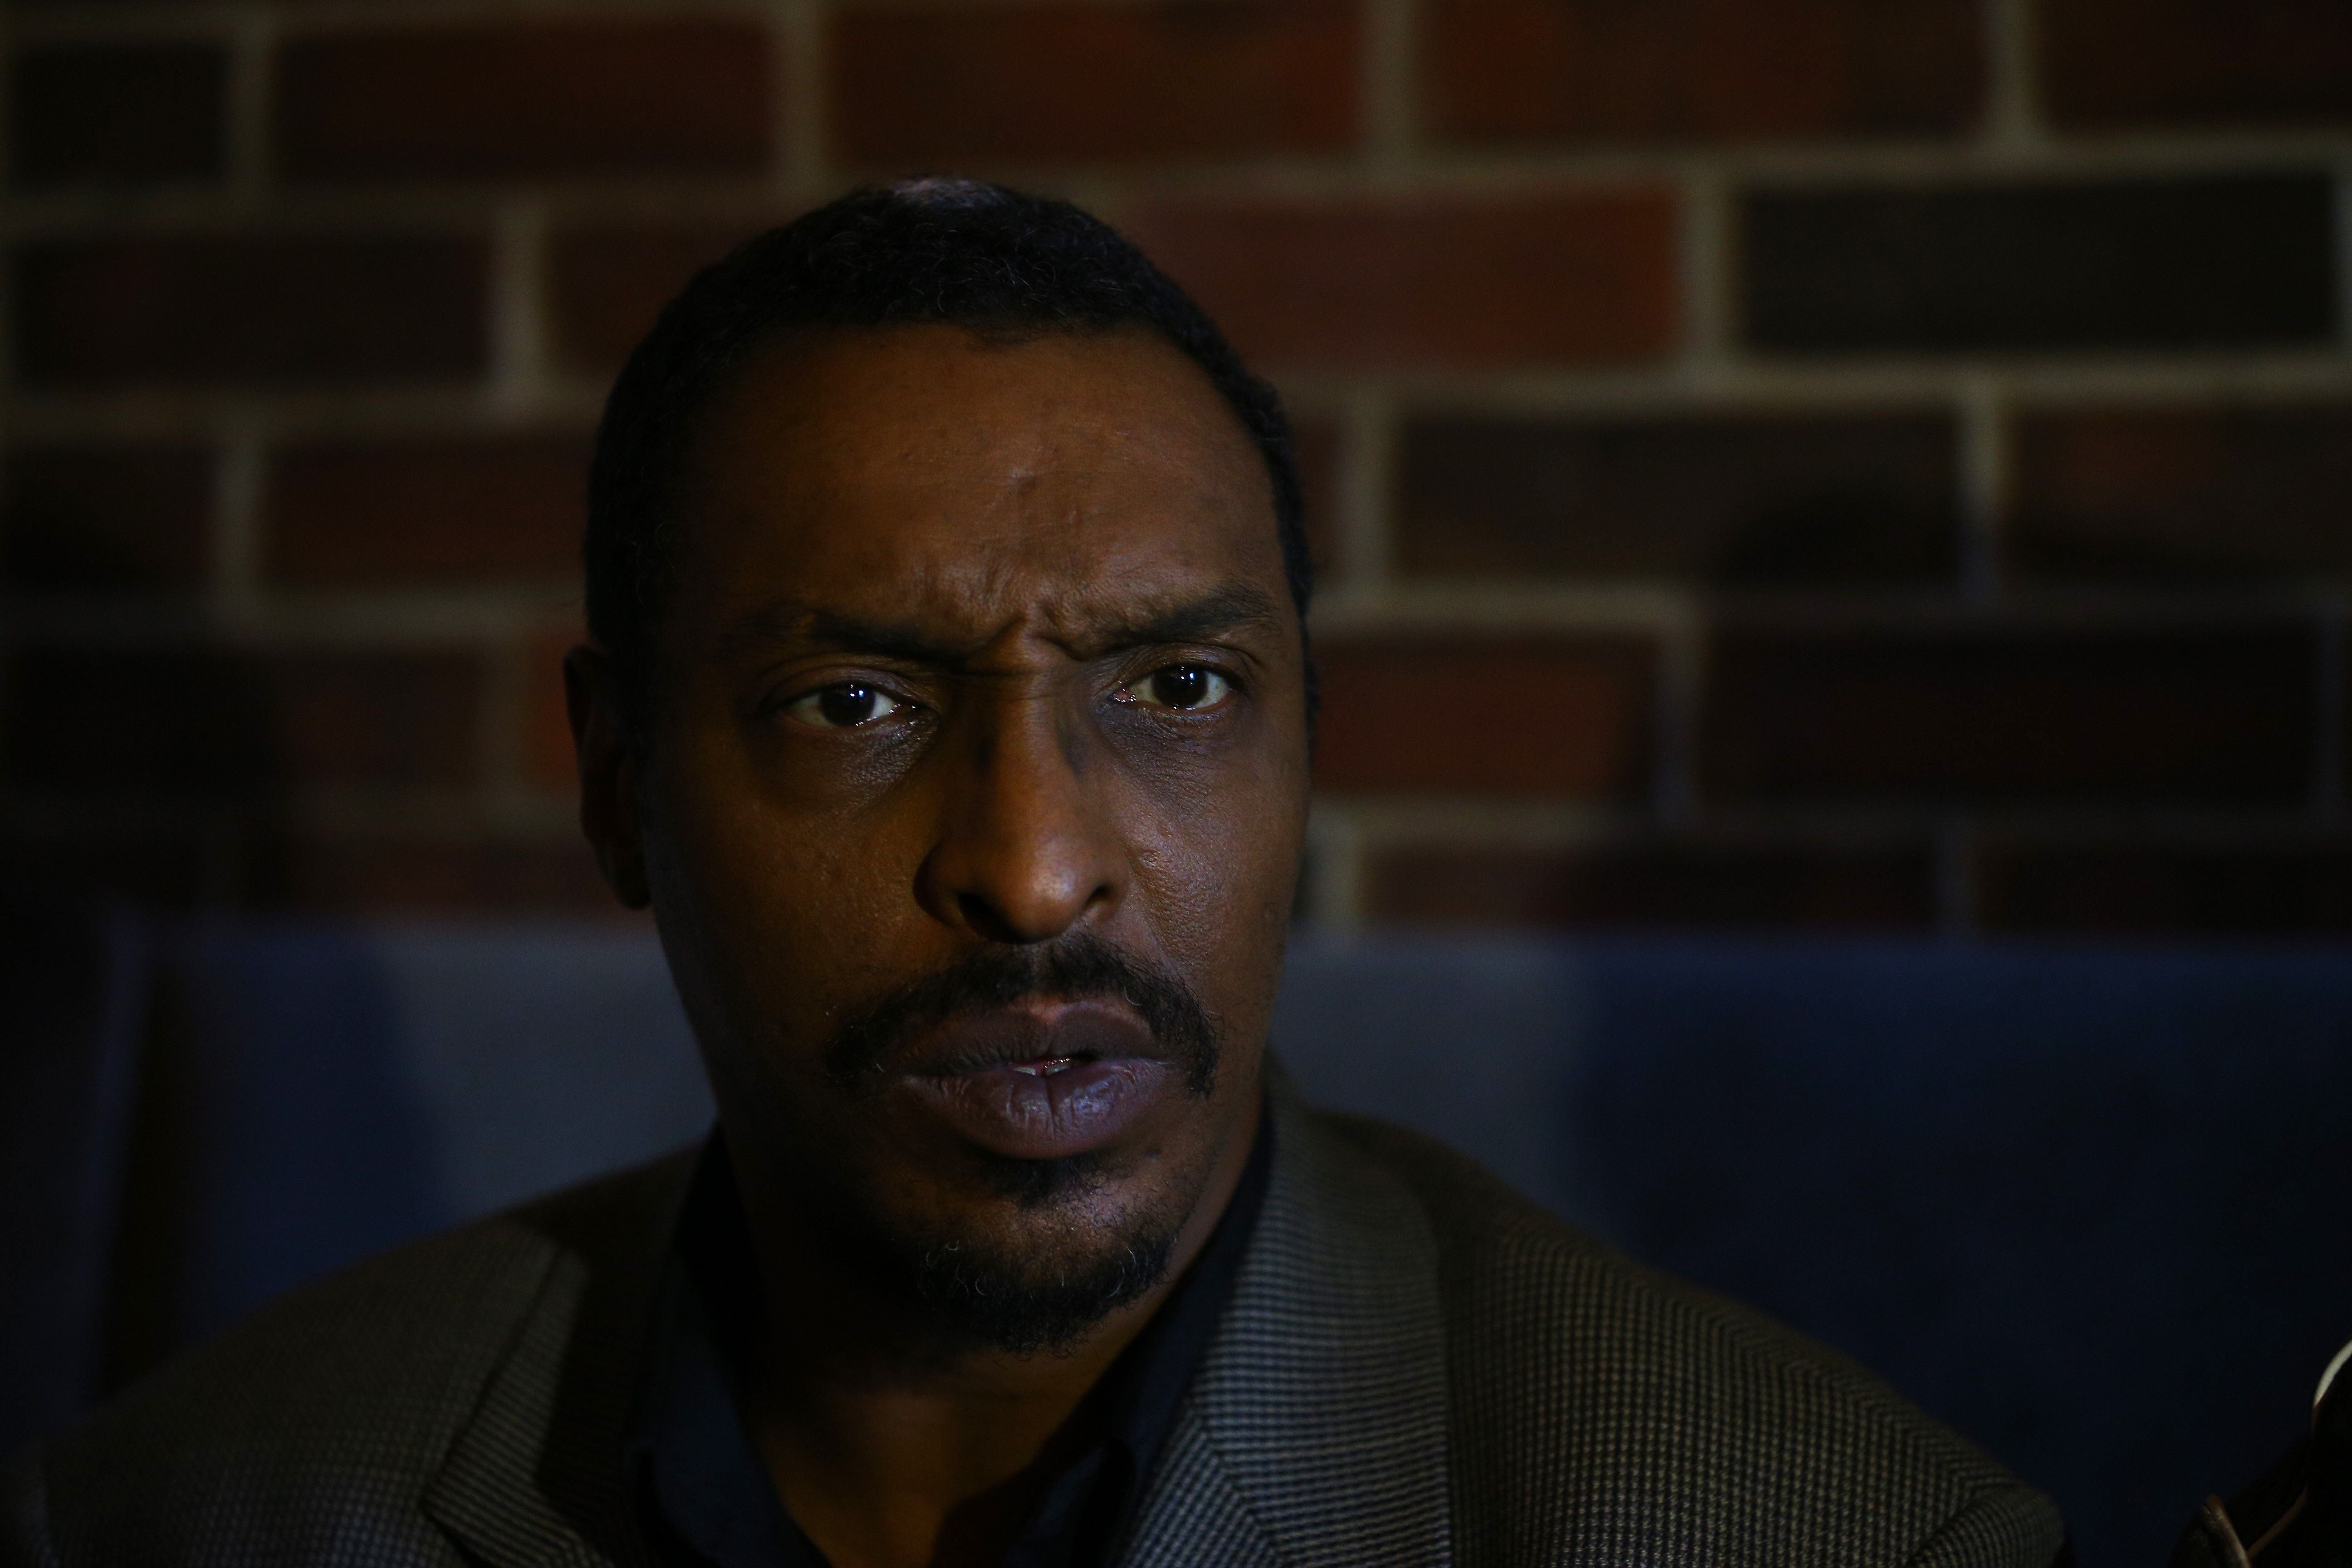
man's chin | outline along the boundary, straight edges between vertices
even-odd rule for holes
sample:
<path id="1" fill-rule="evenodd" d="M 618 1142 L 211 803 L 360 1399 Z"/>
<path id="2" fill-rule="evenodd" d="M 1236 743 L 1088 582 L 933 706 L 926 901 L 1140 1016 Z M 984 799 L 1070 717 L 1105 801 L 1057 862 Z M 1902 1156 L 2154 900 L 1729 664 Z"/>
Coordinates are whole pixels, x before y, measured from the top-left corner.
<path id="1" fill-rule="evenodd" d="M 924 1309 L 924 1321 L 943 1351 L 991 1351 L 1022 1356 L 1065 1352 L 1116 1310 L 1144 1299 L 1165 1279 L 1176 1237 L 1175 1226 L 1154 1225 L 1138 1227 L 1082 1257 L 1014 1258 L 994 1247 L 966 1242 L 942 1242 L 927 1248 L 912 1263 L 908 1282 Z"/>

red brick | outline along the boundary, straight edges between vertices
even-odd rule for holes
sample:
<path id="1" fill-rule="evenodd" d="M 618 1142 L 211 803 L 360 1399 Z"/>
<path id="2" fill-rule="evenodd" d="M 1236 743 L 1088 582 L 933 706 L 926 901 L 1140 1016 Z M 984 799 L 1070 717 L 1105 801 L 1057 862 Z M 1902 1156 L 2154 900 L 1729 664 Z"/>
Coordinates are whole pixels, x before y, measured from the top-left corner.
<path id="1" fill-rule="evenodd" d="M 2097 800 L 2137 804 L 2276 805 L 2301 802 L 2311 790 L 2315 723 L 2314 637 L 2302 626 L 2266 624 L 2176 630 L 2102 631 L 1917 627 L 1841 635 L 1751 631 L 1719 636 L 1712 653 L 1701 748 L 1704 791 L 1718 801 L 1892 800 L 1971 804 Z"/>
<path id="2" fill-rule="evenodd" d="M 36 242 L 16 253 L 14 310 L 19 375 L 36 386 L 88 387 L 114 384 L 329 384 L 359 381 L 451 381 L 478 374 L 486 354 L 486 250 L 479 239 L 451 237 L 306 237 L 234 236 L 181 236 Z"/>
<path id="3" fill-rule="evenodd" d="M 2081 844 L 2016 842 L 1995 844 L 1979 858 L 1979 921 L 1990 930 L 2034 931 L 2291 933 L 2352 931 L 2352 847 L 2339 840 L 2231 846 L 2119 841 Z"/>
<path id="4" fill-rule="evenodd" d="M 1466 638 L 1336 641 L 1318 647 L 1322 699 L 1315 768 L 1318 786 L 1332 791 L 1632 798 L 1646 790 L 1651 769 L 1653 652 L 1646 645 L 1621 638 Z"/>
<path id="5" fill-rule="evenodd" d="M 203 580 L 209 554 L 212 504 L 212 462 L 209 453 L 195 447 L 81 446 L 19 449 L 8 457 L 5 488 L 5 518 L 0 518 L 0 580 L 23 588 L 77 592 L 192 588 Z"/>
<path id="6" fill-rule="evenodd" d="M 692 225 L 649 227 L 578 229 L 556 237 L 550 261 L 548 312 L 557 358 L 567 367 L 583 374 L 608 374 L 616 371 L 667 304 L 701 268 L 716 261 L 757 230 L 751 226 Z"/>
<path id="7" fill-rule="evenodd" d="M 1182 0 L 1182 4 L 1024 5 L 1007 8 L 845 9 L 834 12 L 830 42 L 832 143 L 851 163 L 899 169 L 1002 162 L 1024 163 L 1204 158 L 1342 151 L 1356 136 L 1361 24 L 1353 0 Z"/>
<path id="8" fill-rule="evenodd" d="M 2042 0 L 2039 45 L 2040 73 L 2051 117 L 2063 128 L 2086 130 L 2179 125 L 2303 125 L 2352 121 L 2352 10 L 2338 0 Z"/>
<path id="9" fill-rule="evenodd" d="M 1545 365 L 1640 361 L 1667 353 L 1675 336 L 1674 200 L 1663 190 L 1637 188 L 1543 195 L 1425 197 L 1406 199 L 1171 201 L 1136 212 L 1127 227 L 1215 316 L 1244 353 L 1285 366 L 1343 368 Z"/>
<path id="10" fill-rule="evenodd" d="M 590 849 L 582 840 L 423 840 L 374 836 L 342 838 L 305 836 L 266 847 L 250 878 L 256 902 L 270 907 L 346 915 L 599 914 L 628 918 L 602 881 Z"/>
<path id="11" fill-rule="evenodd" d="M 22 188 L 40 188 L 88 184 L 124 184 L 199 181 L 217 178 L 223 168 L 226 53 L 215 44 L 178 42 L 152 44 L 26 44 L 17 51 L 10 75 L 9 149 L 12 180 Z"/>
<path id="12" fill-rule="evenodd" d="M 1725 416 L 1604 420 L 1426 418 L 1408 422 L 1401 439 L 1396 548 L 1400 568 L 1411 574 L 1445 577 L 1560 575 L 1751 584 L 1950 583 L 1958 568 L 1958 518 L 1956 437 L 1946 416 L 1898 415 L 1857 416 Z"/>
<path id="13" fill-rule="evenodd" d="M 1933 857 L 1924 846 L 1860 848 L 1681 840 L 1559 849 L 1423 846 L 1380 850 L 1370 856 L 1365 873 L 1365 917 L 1375 923 L 1505 927 L 1706 927 L 1838 929 L 1920 929 L 1933 925 L 1936 910 Z"/>
<path id="14" fill-rule="evenodd" d="M 36 791 L 153 798 L 193 796 L 265 804 L 303 785 L 458 785 L 473 778 L 481 674 L 475 658 L 458 653 L 257 652 L 214 647 L 160 647 L 125 649 L 38 647 L 20 651 L 10 662 L 0 739 L 11 781 Z"/>
<path id="15" fill-rule="evenodd" d="M 2196 587 L 2228 578 L 2342 576 L 2352 570 L 2352 405 L 2253 408 L 2131 408 L 2036 413 L 2017 422 L 2009 546 L 2013 565 L 2022 574 L 2053 578 L 2168 581 Z"/>
<path id="16" fill-rule="evenodd" d="M 753 22 L 714 17 L 473 26 L 323 34 L 292 38 L 279 50 L 273 142 L 283 171 L 292 179 L 373 181 L 757 174 L 768 163 L 772 117 L 768 34 Z"/>
<path id="17" fill-rule="evenodd" d="M 1983 98 L 1985 54 L 1980 6 L 1972 0 L 1436 0 L 1423 25 L 1427 64 L 1423 95 L 1429 122 L 1441 138 L 1467 142 L 1718 142 L 1800 138 L 1959 134 L 1974 124 Z"/>
<path id="18" fill-rule="evenodd" d="M 578 574 L 587 440 L 576 435 L 495 439 L 469 438 L 312 446 L 285 452 L 270 466 L 264 558 L 272 579 L 300 586 L 362 587 L 575 579 Z"/>

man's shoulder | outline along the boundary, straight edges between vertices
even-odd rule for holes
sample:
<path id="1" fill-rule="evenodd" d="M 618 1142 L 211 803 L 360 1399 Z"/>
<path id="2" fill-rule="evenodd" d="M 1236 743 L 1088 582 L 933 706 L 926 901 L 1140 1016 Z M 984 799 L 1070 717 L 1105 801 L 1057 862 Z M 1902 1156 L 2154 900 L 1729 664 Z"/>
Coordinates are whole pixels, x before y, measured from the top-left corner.
<path id="1" fill-rule="evenodd" d="M 210 1532 L 225 1542 L 263 1529 L 274 1536 L 323 1531 L 345 1542 L 352 1561 L 411 1561 L 430 1533 L 398 1541 L 404 1520 L 423 1531 L 418 1500 L 525 1329 L 551 1311 L 572 1313 L 591 1278 L 617 1271 L 648 1272 L 654 1254 L 643 1245 L 680 1178 L 676 1157 L 592 1183 L 380 1255 L 268 1304 L 219 1336 L 134 1384 L 80 1425 L 17 1457 L 0 1476 L 0 1563 L 116 1561 L 127 1550 L 170 1561 L 205 1560 L 194 1543 Z M 352 1530 L 390 1531 L 375 1553 Z M 24 1536 L 35 1529 L 47 1544 L 38 1550 Z"/>
<path id="2" fill-rule="evenodd" d="M 1643 1267 L 1527 1200 L 1465 1156 L 1409 1131 L 1364 1119 L 1318 1113 L 1315 1121 L 1339 1144 L 1399 1184 L 1428 1220 L 1437 1256 L 1455 1462 L 1465 1497 L 1537 1560 L 1567 1560 L 1546 1528 L 1585 1530 L 1598 1517 L 1637 1531 L 1680 1528 L 1705 1559 L 1738 1562 L 1744 1553 L 1716 1531 L 1743 1531 L 1755 1548 L 1777 1543 L 1792 1558 L 2049 1563 L 2063 1535 L 2053 1508 L 1963 1438 L 1920 1412 L 1866 1370 L 1755 1310 Z"/>

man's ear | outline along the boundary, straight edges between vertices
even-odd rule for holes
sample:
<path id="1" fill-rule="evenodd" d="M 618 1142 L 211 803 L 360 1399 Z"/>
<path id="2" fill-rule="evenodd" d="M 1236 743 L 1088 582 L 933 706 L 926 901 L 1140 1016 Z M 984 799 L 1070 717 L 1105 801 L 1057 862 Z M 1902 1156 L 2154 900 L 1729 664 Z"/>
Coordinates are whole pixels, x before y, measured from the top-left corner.
<path id="1" fill-rule="evenodd" d="M 642 836 L 639 758 L 629 739 L 620 675 L 609 656 L 599 648 L 583 645 L 572 650 L 564 659 L 565 691 L 580 784 L 580 820 L 604 879 L 625 907 L 638 910 L 651 902 Z"/>

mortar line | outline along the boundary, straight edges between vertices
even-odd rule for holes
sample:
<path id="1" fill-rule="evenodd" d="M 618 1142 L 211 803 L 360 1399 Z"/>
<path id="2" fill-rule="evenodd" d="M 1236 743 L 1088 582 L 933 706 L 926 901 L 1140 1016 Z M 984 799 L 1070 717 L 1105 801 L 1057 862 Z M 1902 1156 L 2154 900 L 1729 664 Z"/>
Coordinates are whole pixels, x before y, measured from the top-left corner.
<path id="1" fill-rule="evenodd" d="M 1722 380 L 1736 357 L 1734 225 L 1731 184 L 1716 165 L 1693 159 L 1681 172 L 1677 268 L 1682 343 L 1680 364 L 1686 380 L 1701 384 Z"/>
<path id="2" fill-rule="evenodd" d="M 1418 21 L 1414 0 L 1369 0 L 1364 10 L 1364 35 L 1359 87 L 1363 129 L 1364 163 L 1374 168 L 1393 169 L 1410 163 L 1417 142 L 1414 59 Z"/>
<path id="3" fill-rule="evenodd" d="M 271 66 L 278 32 L 272 12 L 261 5 L 241 5 L 230 14 L 229 62 L 224 109 L 226 120 L 224 129 L 225 184 L 227 202 L 231 209 L 248 214 L 261 207 L 268 196 L 270 161 L 268 114 Z"/>
<path id="4" fill-rule="evenodd" d="M 1989 146 L 2010 151 L 2030 151 L 2048 146 L 2050 140 L 2037 100 L 2038 54 L 2034 26 L 2033 0 L 1985 0 L 1987 97 L 1982 141 Z"/>
<path id="5" fill-rule="evenodd" d="M 1311 805 L 1308 825 L 1311 879 L 1306 910 L 1309 923 L 1322 930 L 1344 931 L 1358 930 L 1364 924 L 1363 879 L 1366 854 L 1362 828 L 1349 807 L 1317 799 Z"/>
<path id="6" fill-rule="evenodd" d="M 544 200 L 524 195 L 502 204 L 493 217 L 491 274 L 488 293 L 490 357 L 487 385 L 487 404 L 497 413 L 511 416 L 535 412 L 546 368 L 545 320 L 541 281 L 545 265 L 548 216 Z"/>
<path id="7" fill-rule="evenodd" d="M 771 13 L 776 58 L 773 67 L 778 102 L 775 133 L 781 143 L 776 163 L 779 192 L 789 205 L 813 203 L 830 194 L 831 172 L 825 133 L 826 118 L 824 54 L 827 14 L 823 0 L 777 0 Z"/>
<path id="8" fill-rule="evenodd" d="M 213 488 L 214 512 L 206 599 L 207 615 L 217 629 L 232 634 L 252 634 L 262 615 L 262 538 L 268 436 L 263 421 L 247 412 L 238 412 L 226 420 L 220 431 Z"/>
<path id="9" fill-rule="evenodd" d="M 1345 402 L 1337 505 L 1337 574 L 1349 588 L 1372 589 L 1388 582 L 1391 574 L 1396 411 L 1384 389 L 1366 384 L 1350 390 Z"/>
<path id="10" fill-rule="evenodd" d="M 1990 377 L 1971 376 L 1958 389 L 1957 415 L 1960 540 L 1959 584 L 1966 599 L 1984 604 L 1998 598 L 2001 585 L 2001 540 L 2009 497 L 2011 459 L 2010 402 L 2002 386 Z"/>

